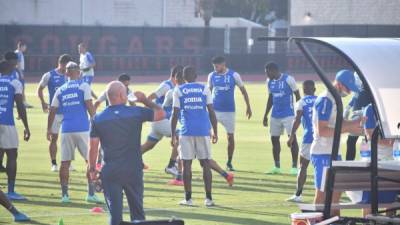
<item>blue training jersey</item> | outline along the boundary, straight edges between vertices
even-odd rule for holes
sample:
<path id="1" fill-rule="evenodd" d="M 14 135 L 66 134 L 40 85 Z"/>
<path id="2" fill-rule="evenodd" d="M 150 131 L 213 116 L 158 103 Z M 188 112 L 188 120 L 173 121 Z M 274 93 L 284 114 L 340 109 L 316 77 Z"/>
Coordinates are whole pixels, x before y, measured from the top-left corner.
<path id="1" fill-rule="evenodd" d="M 235 112 L 235 104 L 234 93 L 236 84 L 234 76 L 235 71 L 229 69 L 226 74 L 218 74 L 216 71 L 212 72 L 211 76 L 209 79 L 210 85 L 213 87 L 212 92 L 213 102 L 213 106 L 216 111 L 223 112 Z"/>
<path id="2" fill-rule="evenodd" d="M 209 116 L 207 109 L 207 105 L 212 103 L 210 91 L 207 86 L 197 83 L 188 83 L 180 86 L 175 90 L 174 97 L 174 101 L 173 106 L 180 108 L 181 120 L 180 119 L 182 126 L 180 131 L 180 135 L 185 136 L 209 136 L 211 127 L 210 123 Z"/>
<path id="3" fill-rule="evenodd" d="M 15 124 L 13 112 L 14 104 L 14 98 L 16 94 L 22 94 L 22 85 L 18 80 L 13 78 L 12 76 L 6 76 L 4 75 L 0 77 L 0 123 L 1 125 L 5 125 L 14 126 Z"/>
<path id="4" fill-rule="evenodd" d="M 286 74 L 282 74 L 280 78 L 278 80 L 274 80 L 270 79 L 268 82 L 268 88 L 271 95 L 272 93 L 273 103 L 272 112 L 271 116 L 275 118 L 284 118 L 290 116 L 294 116 L 293 99 L 293 94 L 294 90 L 293 89 L 290 85 L 289 83 L 289 79 L 295 80 L 291 77 Z"/>
<path id="5" fill-rule="evenodd" d="M 306 95 L 299 102 L 297 110 L 301 110 L 303 112 L 301 120 L 304 131 L 303 134 L 303 143 L 307 144 L 311 144 L 313 140 L 313 130 L 312 117 L 314 104 L 317 98 L 317 96 Z"/>
<path id="6" fill-rule="evenodd" d="M 57 73 L 57 72 L 55 69 L 49 72 L 50 75 L 48 83 L 49 102 L 50 104 L 53 99 L 56 91 L 56 90 L 65 84 L 66 80 L 65 76 L 62 74 Z"/>
<path id="7" fill-rule="evenodd" d="M 52 103 L 52 106 L 58 107 L 60 111 L 63 116 L 62 127 L 62 133 L 78 132 L 82 132 L 89 131 L 89 122 L 85 100 L 90 100 L 90 86 L 86 83 L 81 80 L 70 80 L 62 86 L 56 91 L 55 98 Z"/>
<path id="8" fill-rule="evenodd" d="M 372 104 L 370 104 L 364 109 L 363 114 L 363 116 L 368 118 L 367 119 L 365 122 L 364 127 L 366 129 L 373 129 L 377 126 L 376 121 L 374 110 Z"/>
<path id="9" fill-rule="evenodd" d="M 174 88 L 174 85 L 172 81 L 170 80 L 166 80 L 162 82 L 160 86 L 161 88 L 161 86 L 165 86 L 165 87 L 169 88 L 169 89 L 165 91 L 165 93 L 155 99 L 155 103 L 158 105 L 162 106 L 163 103 L 165 98 L 165 95 L 168 91 L 169 90 Z"/>

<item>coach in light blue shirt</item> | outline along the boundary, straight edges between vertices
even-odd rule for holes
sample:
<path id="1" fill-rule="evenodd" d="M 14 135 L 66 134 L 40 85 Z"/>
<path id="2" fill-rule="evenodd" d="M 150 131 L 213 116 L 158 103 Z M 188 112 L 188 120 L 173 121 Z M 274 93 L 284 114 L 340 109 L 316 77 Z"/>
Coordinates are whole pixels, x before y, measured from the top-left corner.
<path id="1" fill-rule="evenodd" d="M 124 191 L 128 201 L 132 221 L 144 220 L 145 218 L 143 207 L 143 169 L 142 154 L 140 149 L 142 124 L 147 121 L 158 121 L 165 118 L 165 114 L 161 107 L 146 98 L 144 94 L 140 92 L 135 93 L 138 102 L 143 104 L 149 108 L 133 106 L 126 106 L 127 98 L 127 91 L 125 86 L 119 81 L 113 81 L 107 85 L 107 97 L 110 104 L 103 112 L 97 114 L 92 121 L 90 136 L 90 143 L 88 172 L 93 180 L 96 179 L 96 164 L 98 153 L 98 148 L 100 141 L 102 146 L 104 154 L 104 163 L 100 177 L 103 186 L 105 199 L 110 213 L 110 225 L 119 225 L 122 220 L 123 206 L 123 198 L 122 191 Z"/>

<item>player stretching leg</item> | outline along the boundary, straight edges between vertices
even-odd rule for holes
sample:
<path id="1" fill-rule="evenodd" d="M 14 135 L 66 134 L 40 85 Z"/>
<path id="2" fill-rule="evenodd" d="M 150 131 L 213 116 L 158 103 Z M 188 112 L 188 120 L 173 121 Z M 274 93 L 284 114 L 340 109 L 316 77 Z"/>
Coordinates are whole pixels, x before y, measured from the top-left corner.
<path id="1" fill-rule="evenodd" d="M 249 120 L 252 115 L 252 113 L 248 95 L 241 78 L 238 73 L 226 67 L 226 62 L 224 57 L 219 56 L 212 59 L 212 63 L 214 68 L 213 72 L 209 74 L 208 79 L 208 85 L 212 92 L 213 104 L 218 122 L 222 124 L 227 132 L 228 144 L 227 151 L 228 149 L 228 159 L 226 164 L 227 170 L 231 171 L 235 171 L 232 165 L 232 160 L 235 148 L 234 132 L 235 130 L 235 100 L 234 95 L 235 87 L 238 86 L 244 98 L 246 105 L 246 115 Z"/>

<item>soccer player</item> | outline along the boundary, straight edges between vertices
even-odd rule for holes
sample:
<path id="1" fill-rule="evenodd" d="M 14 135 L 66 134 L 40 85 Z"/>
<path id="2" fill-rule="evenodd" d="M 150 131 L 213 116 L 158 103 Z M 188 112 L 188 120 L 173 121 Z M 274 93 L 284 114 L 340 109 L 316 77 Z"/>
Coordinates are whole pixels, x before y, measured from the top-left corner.
<path id="1" fill-rule="evenodd" d="M 37 90 L 37 94 L 41 102 L 43 112 L 48 114 L 49 109 L 49 105 L 51 102 L 57 89 L 63 85 L 66 81 L 65 73 L 66 71 L 66 66 L 68 62 L 72 61 L 72 57 L 66 54 L 62 54 L 58 59 L 58 67 L 44 74 L 41 79 Z M 57 151 L 57 143 L 59 130 L 61 126 L 62 119 L 62 115 L 60 110 L 58 110 L 53 123 L 51 127 L 51 139 L 49 145 L 49 150 L 51 162 L 51 171 L 57 172 L 58 170 L 56 159 Z M 48 90 L 49 99 L 48 103 L 44 100 L 43 91 L 47 86 Z"/>
<path id="2" fill-rule="evenodd" d="M 267 86 L 268 84 L 269 95 L 263 121 L 263 126 L 268 127 L 268 115 L 272 108 L 270 124 L 270 131 L 273 148 L 274 167 L 266 174 L 281 174 L 280 161 L 280 151 L 281 153 L 280 137 L 285 129 L 288 136 L 292 129 L 294 117 L 293 94 L 295 95 L 296 101 L 300 101 L 300 94 L 296 84 L 295 79 L 287 74 L 281 73 L 277 64 L 272 62 L 266 64 L 265 71 L 268 77 Z M 296 175 L 297 173 L 298 146 L 296 138 L 291 145 L 292 163 L 292 167 L 289 174 Z"/>
<path id="3" fill-rule="evenodd" d="M 330 165 L 335 127 L 337 110 L 333 96 L 329 91 L 325 91 L 319 95 L 314 104 L 312 121 L 314 134 L 311 149 L 311 161 L 314 167 L 315 196 L 314 201 L 315 204 L 323 204 L 325 200 L 325 195 L 322 189 L 321 191 L 323 172 L 325 167 L 329 167 Z M 336 75 L 333 85 L 340 96 L 345 97 L 353 92 L 359 92 L 353 72 L 346 70 L 340 70 Z M 343 120 L 341 133 L 351 133 L 360 134 L 362 131 L 361 120 L 347 121 L 349 120 Z M 340 193 L 334 191 L 333 198 L 333 203 L 338 203 L 340 198 Z M 339 210 L 334 210 L 332 215 L 339 215 Z M 341 160 L 340 154 L 336 160 Z"/>
<path id="4" fill-rule="evenodd" d="M 25 91 L 25 81 L 24 76 L 25 64 L 24 53 L 27 49 L 27 46 L 25 42 L 19 41 L 17 44 L 17 48 L 14 52 L 17 54 L 18 58 L 17 68 L 20 72 L 21 77 L 20 82 L 21 80 L 24 89 L 23 90 L 23 97 L 24 103 L 27 108 L 32 108 L 32 106 L 26 102 Z"/>
<path id="5" fill-rule="evenodd" d="M 309 164 L 310 156 L 310 152 L 311 144 L 313 140 L 312 115 L 312 111 L 316 98 L 315 94 L 315 90 L 316 90 L 314 81 L 310 80 L 303 81 L 303 87 L 304 97 L 297 103 L 295 120 L 294 120 L 292 128 L 287 145 L 291 147 L 296 138 L 296 132 L 301 123 L 303 127 L 303 141 L 301 146 L 300 155 L 300 168 L 299 172 L 297 176 L 297 180 L 296 193 L 286 201 L 297 202 L 301 202 L 301 196 L 303 189 L 307 176 L 307 169 Z"/>
<path id="6" fill-rule="evenodd" d="M 57 112 L 59 109 L 63 117 L 61 133 L 61 165 L 59 174 L 62 192 L 62 203 L 69 203 L 70 201 L 68 191 L 69 173 L 70 161 L 75 159 L 75 148 L 77 148 L 84 159 L 87 160 L 88 145 L 89 137 L 89 125 L 88 112 L 91 118 L 93 117 L 95 113 L 91 97 L 91 90 L 89 84 L 80 79 L 80 75 L 79 66 L 73 61 L 67 63 L 66 68 L 66 76 L 70 79 L 64 85 L 57 89 L 51 104 L 50 112 L 48 117 L 47 136 L 49 141 L 51 140 L 52 132 L 52 127 Z M 88 175 L 88 194 L 86 198 L 86 202 L 97 203 L 102 203 L 94 193 L 94 187 Z"/>
<path id="7" fill-rule="evenodd" d="M 79 66 L 82 74 L 82 79 L 90 85 L 92 84 L 94 77 L 94 68 L 96 64 L 93 56 L 87 49 L 87 45 L 84 43 L 80 43 L 78 46 L 78 51 L 80 55 L 80 62 Z M 93 91 L 91 91 L 91 96 L 92 94 L 93 98 L 97 99 L 97 97 Z"/>
<path id="8" fill-rule="evenodd" d="M 238 86 L 244 98 L 246 105 L 246 115 L 249 120 L 252 115 L 252 113 L 248 95 L 241 78 L 239 74 L 231 69 L 227 68 L 225 58 L 221 56 L 217 56 L 212 59 L 212 63 L 215 70 L 208 75 L 208 85 L 212 92 L 213 101 L 213 105 L 218 122 L 222 124 L 227 132 L 228 146 L 227 145 L 228 159 L 226 165 L 228 171 L 235 171 L 235 170 L 232 164 L 232 160 L 235 148 L 234 134 L 235 128 L 235 100 L 234 95 L 235 87 Z"/>
<path id="9" fill-rule="evenodd" d="M 234 174 L 229 172 L 227 172 L 221 168 L 215 160 L 211 159 L 209 159 L 210 168 L 212 169 L 221 175 L 227 182 L 229 186 L 233 186 L 234 180 Z M 167 93 L 164 100 L 163 107 L 167 114 L 171 114 L 172 110 L 174 89 L 170 89 Z M 182 175 L 181 160 L 177 160 L 178 162 L 178 169 L 174 179 L 170 180 L 169 183 L 171 185 L 183 186 Z M 186 82 L 185 81 L 183 77 L 183 73 L 182 71 L 178 73 L 177 73 L 175 77 L 177 85 L 182 85 Z M 176 157 L 178 154 L 177 145 L 174 145 L 173 148 L 174 153 L 171 154 L 171 158 Z M 177 136 L 179 132 L 180 131 L 177 131 Z M 176 143 L 180 142 L 179 141 L 178 139 Z"/>
<path id="10" fill-rule="evenodd" d="M 207 206 L 213 206 L 212 193 L 212 174 L 210 169 L 209 160 L 211 157 L 211 147 L 210 142 L 217 143 L 218 139 L 217 126 L 217 122 L 214 110 L 213 111 L 212 100 L 210 89 L 203 85 L 195 82 L 197 76 L 194 67 L 186 66 L 183 71 L 184 78 L 187 83 L 182 85 L 175 89 L 173 96 L 173 112 L 171 122 L 172 138 L 171 142 L 172 146 L 176 145 L 176 129 L 179 113 L 182 126 L 180 131 L 179 144 L 179 151 L 180 157 L 183 161 L 183 177 L 185 193 L 185 199 L 179 203 L 185 205 L 192 206 L 192 188 L 191 184 L 192 176 L 192 160 L 196 158 L 199 160 L 203 170 L 203 178 L 205 187 L 206 197 L 204 204 Z M 213 133 L 214 134 L 210 135 L 210 120 L 212 125 Z M 209 139 L 211 135 L 212 140 Z"/>
<path id="11" fill-rule="evenodd" d="M 20 81 L 12 77 L 12 73 L 16 66 L 7 61 L 0 61 L 0 73 L 1 74 L 0 81 L 0 152 L 7 155 L 6 171 L 8 179 L 7 181 L 8 185 L 8 190 L 7 197 L 11 200 L 25 200 L 25 197 L 15 192 L 15 187 L 17 167 L 18 144 L 19 145 L 17 130 L 15 126 L 13 107 L 15 103 L 20 118 L 24 126 L 24 140 L 28 141 L 30 137 L 30 132 L 27 118 L 26 109 L 23 103 L 22 92 L 22 85 Z"/>
<path id="12" fill-rule="evenodd" d="M 23 222 L 30 221 L 30 218 L 21 212 L 19 212 L 6 196 L 0 188 L 0 205 L 1 205 L 9 211 L 14 217 L 14 221 L 17 222 Z"/>
<path id="13" fill-rule="evenodd" d="M 113 81 L 107 87 L 107 95 L 110 105 L 103 111 L 95 116 L 91 126 L 88 173 L 90 173 L 92 179 L 96 179 L 96 162 L 99 143 L 103 144 L 104 152 L 104 158 L 105 164 L 101 171 L 100 177 L 104 190 L 104 194 L 110 214 L 110 225 L 119 225 L 123 217 L 123 196 L 122 192 L 124 192 L 128 201 L 131 221 L 139 221 L 145 219 L 145 214 L 143 208 L 143 162 L 140 147 L 142 124 L 147 121 L 160 120 L 166 116 L 162 108 L 146 98 L 144 94 L 140 92 L 135 92 L 138 102 L 142 103 L 149 108 L 139 107 L 130 107 L 126 106 L 127 98 L 126 89 L 122 83 L 118 81 Z"/>
<path id="14" fill-rule="evenodd" d="M 154 148 L 157 143 L 164 137 L 171 137 L 171 128 L 169 119 L 171 116 L 172 107 L 165 108 L 167 117 L 163 120 L 151 123 L 151 131 L 147 138 L 146 143 L 142 144 L 141 149 L 143 154 L 150 150 Z M 176 83 L 176 76 L 178 73 L 182 73 L 183 67 L 179 65 L 172 67 L 171 71 L 170 78 L 167 80 L 161 83 L 156 91 L 149 95 L 149 100 L 155 100 L 156 105 L 162 106 L 165 98 L 166 93 L 174 88 Z M 167 173 L 175 176 L 178 175 L 178 171 L 175 166 L 176 160 L 177 154 L 178 156 L 177 150 L 173 148 L 172 150 L 170 159 L 165 171 Z"/>

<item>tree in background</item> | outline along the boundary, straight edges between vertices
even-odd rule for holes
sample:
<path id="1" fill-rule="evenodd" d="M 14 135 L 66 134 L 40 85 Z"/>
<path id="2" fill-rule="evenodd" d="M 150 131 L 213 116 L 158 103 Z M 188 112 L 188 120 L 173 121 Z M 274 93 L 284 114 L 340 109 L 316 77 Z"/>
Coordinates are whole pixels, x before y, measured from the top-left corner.
<path id="1" fill-rule="evenodd" d="M 215 5 L 216 1 L 214 0 L 197 0 L 196 4 L 198 8 L 198 14 L 203 18 L 205 25 L 205 27 L 209 27 L 210 26 L 210 22 L 213 16 L 214 11 L 215 9 Z"/>

